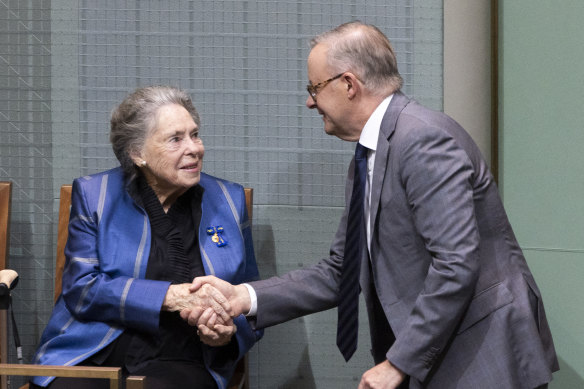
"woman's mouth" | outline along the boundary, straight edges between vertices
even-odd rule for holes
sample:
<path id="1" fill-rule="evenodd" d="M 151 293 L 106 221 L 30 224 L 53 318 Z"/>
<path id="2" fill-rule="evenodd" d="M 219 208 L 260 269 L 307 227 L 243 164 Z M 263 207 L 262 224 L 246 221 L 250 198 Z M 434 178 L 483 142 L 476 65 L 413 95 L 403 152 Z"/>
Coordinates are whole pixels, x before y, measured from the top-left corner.
<path id="1" fill-rule="evenodd" d="M 198 170 L 199 165 L 196 163 L 191 164 L 185 165 L 180 168 L 182 170 L 190 170 L 188 171 L 194 170 Z"/>

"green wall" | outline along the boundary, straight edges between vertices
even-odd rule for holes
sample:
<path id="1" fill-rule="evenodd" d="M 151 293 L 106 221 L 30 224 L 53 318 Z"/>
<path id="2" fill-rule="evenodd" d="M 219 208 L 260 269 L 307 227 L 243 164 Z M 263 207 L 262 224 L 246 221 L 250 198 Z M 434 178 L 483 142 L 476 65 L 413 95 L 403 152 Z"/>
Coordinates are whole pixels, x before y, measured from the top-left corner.
<path id="1" fill-rule="evenodd" d="M 550 388 L 584 388 L 584 21 L 584 0 L 572 0 L 557 2 L 538 0 L 499 1 L 500 99 L 500 183 L 505 205 L 514 229 L 543 295 L 547 313 L 560 361 L 561 372 L 556 373 Z"/>

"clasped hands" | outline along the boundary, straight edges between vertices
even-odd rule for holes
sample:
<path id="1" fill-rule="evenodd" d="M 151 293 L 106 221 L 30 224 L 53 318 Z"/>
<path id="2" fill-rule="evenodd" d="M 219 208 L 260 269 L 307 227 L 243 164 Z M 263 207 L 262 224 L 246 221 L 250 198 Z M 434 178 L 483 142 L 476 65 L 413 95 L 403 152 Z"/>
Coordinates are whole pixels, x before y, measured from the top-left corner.
<path id="1" fill-rule="evenodd" d="M 243 312 L 249 311 L 249 302 L 246 310 L 242 311 L 245 307 L 241 300 L 245 297 L 249 300 L 247 289 L 244 285 L 233 286 L 227 282 L 212 276 L 198 277 L 190 284 L 179 284 L 170 286 L 165 297 L 162 307 L 163 311 L 179 311 L 181 317 L 191 325 L 197 327 L 199 336 L 202 342 L 211 346 L 221 346 L 228 343 L 237 330 L 232 318 L 237 316 Z M 245 292 L 245 296 L 237 295 L 241 292 Z"/>
<path id="2" fill-rule="evenodd" d="M 202 341 L 208 344 L 206 340 L 213 339 L 224 339 L 229 327 L 234 329 L 229 335 L 229 340 L 236 329 L 232 318 L 244 313 L 248 313 L 251 307 L 251 299 L 247 287 L 243 285 L 234 285 L 213 276 L 196 277 L 192 284 L 186 284 L 189 295 L 196 303 L 192 305 L 187 305 L 180 310 L 180 316 L 192 326 L 198 326 Z M 404 379 L 405 374 L 390 362 L 386 360 L 365 372 L 359 384 L 359 389 L 396 389 Z"/>

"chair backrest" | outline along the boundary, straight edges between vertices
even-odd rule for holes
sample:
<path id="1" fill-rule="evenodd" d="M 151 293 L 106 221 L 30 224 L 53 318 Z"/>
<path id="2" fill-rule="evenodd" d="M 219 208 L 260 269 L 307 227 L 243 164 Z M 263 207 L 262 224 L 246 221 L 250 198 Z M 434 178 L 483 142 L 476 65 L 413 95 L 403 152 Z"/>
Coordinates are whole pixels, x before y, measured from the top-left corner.
<path id="1" fill-rule="evenodd" d="M 57 243 L 54 292 L 54 300 L 56 301 L 61 293 L 62 289 L 62 280 L 65 263 L 65 254 L 64 250 L 68 237 L 68 227 L 70 215 L 72 185 L 63 185 L 60 190 L 60 200 L 58 222 Z"/>
<path id="2" fill-rule="evenodd" d="M 12 182 L 0 181 L 0 270 L 6 269 L 9 251 L 9 234 L 10 214 L 11 200 Z M 6 363 L 8 358 L 7 324 L 6 315 L 6 311 L 0 311 L 0 363 Z M 6 388 L 6 381 L 5 377 L 1 377 L 0 382 L 0 388 Z"/>
<path id="3" fill-rule="evenodd" d="M 0 270 L 5 269 L 8 257 L 9 247 L 9 234 L 10 212 L 11 201 L 12 183 L 5 181 L 0 181 Z"/>
<path id="4" fill-rule="evenodd" d="M 246 205 L 248 216 L 250 223 L 250 225 L 253 219 L 253 188 L 244 188 L 245 195 L 246 201 Z"/>

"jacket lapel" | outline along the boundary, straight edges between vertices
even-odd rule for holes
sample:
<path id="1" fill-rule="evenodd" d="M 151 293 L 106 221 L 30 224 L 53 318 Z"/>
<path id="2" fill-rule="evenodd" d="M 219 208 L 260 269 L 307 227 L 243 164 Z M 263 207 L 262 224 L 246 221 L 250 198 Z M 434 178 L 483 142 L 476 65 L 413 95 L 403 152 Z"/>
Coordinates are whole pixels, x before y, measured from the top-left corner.
<path id="1" fill-rule="evenodd" d="M 206 275 L 213 275 L 231 282 L 238 281 L 235 277 L 240 274 L 240 267 L 245 266 L 241 256 L 244 251 L 238 216 L 236 212 L 236 205 L 231 206 L 230 202 L 225 197 L 230 193 L 224 192 L 217 180 L 213 177 L 202 174 L 200 184 L 204 189 L 201 207 L 202 211 L 201 220 L 199 228 L 199 244 Z M 217 240 L 212 239 L 216 232 L 224 241 L 220 245 Z M 211 231 L 213 228 L 217 229 L 222 226 L 223 232 Z"/>

